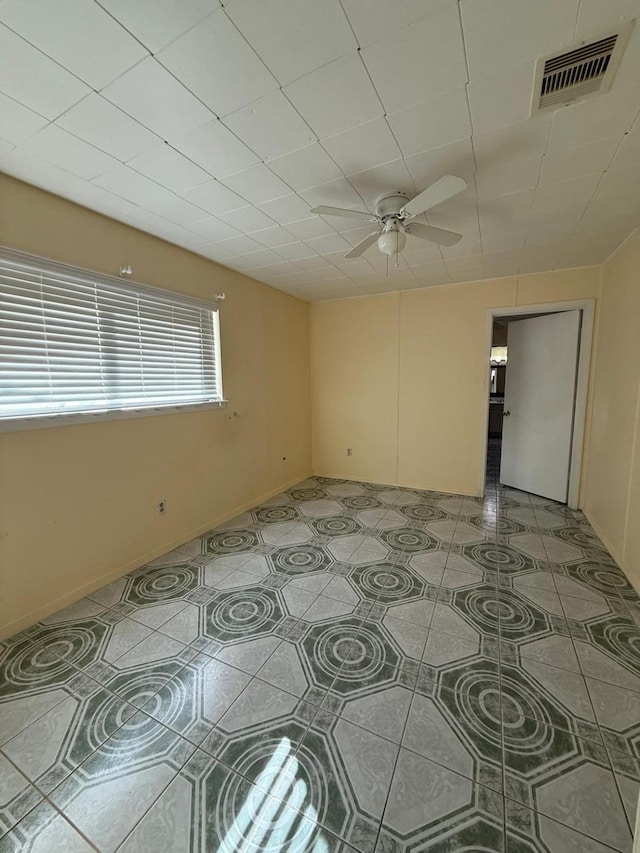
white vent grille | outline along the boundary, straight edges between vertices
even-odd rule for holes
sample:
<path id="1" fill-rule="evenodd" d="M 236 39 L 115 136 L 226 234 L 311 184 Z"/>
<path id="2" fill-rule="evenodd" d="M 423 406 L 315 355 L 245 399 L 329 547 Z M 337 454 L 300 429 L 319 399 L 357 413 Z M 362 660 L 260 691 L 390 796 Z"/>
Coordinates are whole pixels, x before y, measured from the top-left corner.
<path id="1" fill-rule="evenodd" d="M 633 22 L 629 22 L 616 32 L 607 34 L 595 40 L 581 43 L 570 49 L 539 60 L 536 71 L 533 105 L 533 111 L 564 105 L 608 90 L 621 57 L 623 49 Z"/>

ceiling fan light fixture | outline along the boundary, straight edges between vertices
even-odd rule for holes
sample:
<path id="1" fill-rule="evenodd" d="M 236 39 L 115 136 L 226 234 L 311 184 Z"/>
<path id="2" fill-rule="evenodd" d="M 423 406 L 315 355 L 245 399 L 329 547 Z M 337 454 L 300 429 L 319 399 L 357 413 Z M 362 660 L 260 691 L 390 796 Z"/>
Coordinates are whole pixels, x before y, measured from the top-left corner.
<path id="1" fill-rule="evenodd" d="M 393 256 L 399 254 L 404 248 L 406 244 L 406 234 L 395 225 L 382 232 L 378 238 L 377 243 L 380 252 L 388 256 Z"/>

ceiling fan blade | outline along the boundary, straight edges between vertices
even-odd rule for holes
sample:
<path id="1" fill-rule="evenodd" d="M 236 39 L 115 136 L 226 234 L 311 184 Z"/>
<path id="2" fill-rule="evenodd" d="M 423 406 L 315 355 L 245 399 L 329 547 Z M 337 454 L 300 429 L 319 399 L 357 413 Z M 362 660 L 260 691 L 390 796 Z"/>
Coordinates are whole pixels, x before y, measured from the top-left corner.
<path id="1" fill-rule="evenodd" d="M 418 215 L 428 210 L 466 189 L 467 183 L 461 178 L 454 176 L 446 175 L 406 204 L 400 212 L 401 216 L 413 216 Z"/>
<path id="2" fill-rule="evenodd" d="M 405 230 L 409 235 L 433 242 L 443 246 L 451 246 L 457 243 L 462 238 L 461 234 L 455 232 L 434 227 L 429 225 L 418 223 L 413 223 L 405 226 Z"/>
<path id="3" fill-rule="evenodd" d="M 344 218 L 363 219 L 370 221 L 375 221 L 376 217 L 372 214 L 364 212 L 321 205 L 315 207 L 310 210 L 311 213 L 324 215 L 344 217 Z"/>
<path id="4" fill-rule="evenodd" d="M 369 235 L 362 240 L 344 256 L 348 259 L 359 257 L 371 246 L 376 242 L 381 232 L 377 231 Z"/>

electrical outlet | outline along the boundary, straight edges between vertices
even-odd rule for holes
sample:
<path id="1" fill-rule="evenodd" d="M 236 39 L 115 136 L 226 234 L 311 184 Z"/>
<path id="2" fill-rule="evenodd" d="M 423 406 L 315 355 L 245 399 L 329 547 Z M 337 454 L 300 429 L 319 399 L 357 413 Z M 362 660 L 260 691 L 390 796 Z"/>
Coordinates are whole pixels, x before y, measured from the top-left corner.
<path id="1" fill-rule="evenodd" d="M 347 456 L 352 456 L 353 454 L 352 448 L 347 448 Z"/>
<path id="2" fill-rule="evenodd" d="M 156 508 L 159 515 L 165 515 L 167 512 L 167 503 L 166 499 L 161 499 L 158 503 Z"/>

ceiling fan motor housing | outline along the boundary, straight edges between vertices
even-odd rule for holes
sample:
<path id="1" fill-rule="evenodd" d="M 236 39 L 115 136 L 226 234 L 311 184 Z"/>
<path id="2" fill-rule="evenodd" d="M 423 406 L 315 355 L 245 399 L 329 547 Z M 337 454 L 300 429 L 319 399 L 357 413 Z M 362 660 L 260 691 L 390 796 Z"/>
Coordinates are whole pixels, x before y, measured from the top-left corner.
<path id="1" fill-rule="evenodd" d="M 395 218 L 399 217 L 400 211 L 408 202 L 410 198 L 400 192 L 389 195 L 385 195 L 377 200 L 375 210 L 376 214 L 383 222 L 388 218 Z"/>

